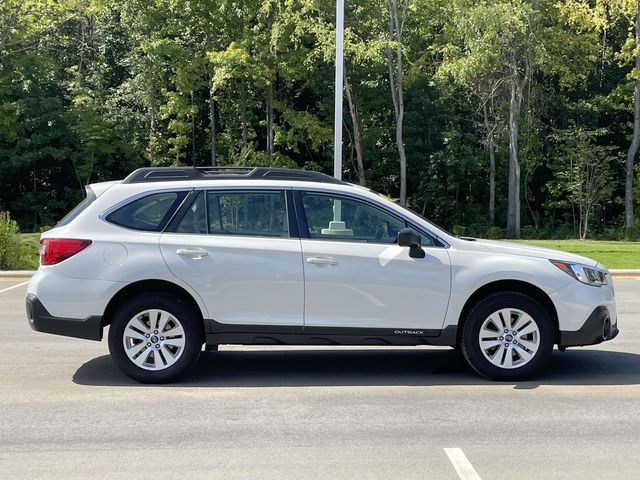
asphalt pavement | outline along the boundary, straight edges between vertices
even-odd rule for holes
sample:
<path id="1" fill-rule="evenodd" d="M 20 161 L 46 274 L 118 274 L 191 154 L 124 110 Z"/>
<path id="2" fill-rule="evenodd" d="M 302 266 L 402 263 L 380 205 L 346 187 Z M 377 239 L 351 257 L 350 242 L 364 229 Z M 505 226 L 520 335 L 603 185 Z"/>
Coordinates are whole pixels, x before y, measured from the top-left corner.
<path id="1" fill-rule="evenodd" d="M 602 345 L 555 352 L 546 372 L 532 381 L 514 384 L 488 382 L 472 372 L 454 350 L 441 348 L 346 348 L 224 347 L 218 352 L 204 352 L 194 370 L 180 383 L 166 386 L 140 386 L 120 373 L 108 355 L 107 344 L 31 332 L 24 315 L 25 280 L 0 281 L 0 478 L 15 479 L 215 478 L 234 479 L 342 478 L 443 479 L 640 479 L 640 277 L 616 279 L 620 337 Z"/>

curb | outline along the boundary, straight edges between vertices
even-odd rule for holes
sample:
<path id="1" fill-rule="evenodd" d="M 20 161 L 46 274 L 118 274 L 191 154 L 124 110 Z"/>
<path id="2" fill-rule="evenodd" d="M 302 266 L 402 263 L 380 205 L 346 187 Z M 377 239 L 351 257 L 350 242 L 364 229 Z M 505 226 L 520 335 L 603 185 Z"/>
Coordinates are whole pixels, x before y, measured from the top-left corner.
<path id="1" fill-rule="evenodd" d="M 609 270 L 612 276 L 621 276 L 619 277 L 628 276 L 635 276 L 640 277 L 640 269 L 612 269 L 610 270 Z"/>
<path id="2" fill-rule="evenodd" d="M 21 271 L 0 271 L 0 280 L 5 279 L 28 279 L 32 277 L 37 271 L 19 270 Z"/>

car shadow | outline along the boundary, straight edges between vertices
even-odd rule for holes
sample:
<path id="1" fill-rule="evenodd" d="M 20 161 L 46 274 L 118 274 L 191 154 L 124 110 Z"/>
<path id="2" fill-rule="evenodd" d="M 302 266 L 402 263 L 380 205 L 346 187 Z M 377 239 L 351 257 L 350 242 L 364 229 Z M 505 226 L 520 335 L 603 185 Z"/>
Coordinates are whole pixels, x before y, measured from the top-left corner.
<path id="1" fill-rule="evenodd" d="M 451 349 L 380 350 L 328 349 L 324 350 L 268 350 L 203 352 L 194 368 L 178 382 L 167 386 L 186 387 L 276 387 L 320 386 L 439 386 L 490 385 L 495 383 L 481 377 L 471 370 L 458 352 Z M 543 385 L 640 385 L 640 354 L 598 350 L 576 349 L 565 352 L 554 351 L 549 366 L 533 380 L 513 384 L 516 389 L 531 389 Z M 93 386 L 145 386 L 130 379 L 121 373 L 109 356 L 105 355 L 89 360 L 74 373 L 73 382 L 80 385 Z"/>

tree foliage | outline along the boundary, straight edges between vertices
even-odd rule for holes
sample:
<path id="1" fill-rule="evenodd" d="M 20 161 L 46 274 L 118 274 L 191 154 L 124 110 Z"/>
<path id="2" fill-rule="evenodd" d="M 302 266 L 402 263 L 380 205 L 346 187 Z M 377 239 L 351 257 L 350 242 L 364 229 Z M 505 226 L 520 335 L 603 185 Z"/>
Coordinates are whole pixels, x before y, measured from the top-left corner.
<path id="1" fill-rule="evenodd" d="M 522 227 L 538 236 L 610 235 L 628 224 L 629 201 L 638 203 L 638 177 L 634 138 L 640 135 L 640 120 L 633 103 L 638 81 L 637 1 L 626 0 L 348 0 L 345 13 L 344 176 L 400 200 L 436 222 L 471 235 L 492 235 L 507 228 L 516 236 Z M 269 165 L 316 169 L 332 174 L 334 43 L 335 4 L 319 0 L 112 0 L 3 0 L 0 5 L 0 209 L 10 211 L 24 231 L 53 224 L 82 197 L 85 183 L 121 178 L 134 168 L 146 165 Z"/>

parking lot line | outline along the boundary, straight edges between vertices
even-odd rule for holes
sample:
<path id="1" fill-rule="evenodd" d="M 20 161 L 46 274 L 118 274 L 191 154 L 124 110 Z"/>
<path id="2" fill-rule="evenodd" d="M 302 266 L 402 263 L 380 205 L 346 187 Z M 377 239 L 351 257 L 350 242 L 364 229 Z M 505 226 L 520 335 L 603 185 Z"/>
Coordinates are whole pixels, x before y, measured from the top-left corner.
<path id="1" fill-rule="evenodd" d="M 30 281 L 26 281 L 1 290 L 0 289 L 0 293 L 1 293 L 17 288 L 28 284 L 29 282 Z"/>
<path id="2" fill-rule="evenodd" d="M 458 475 L 461 480 L 482 480 L 464 453 L 461 448 L 444 448 L 444 450 L 455 469 Z"/>

